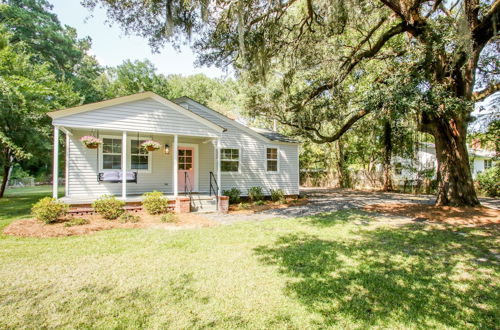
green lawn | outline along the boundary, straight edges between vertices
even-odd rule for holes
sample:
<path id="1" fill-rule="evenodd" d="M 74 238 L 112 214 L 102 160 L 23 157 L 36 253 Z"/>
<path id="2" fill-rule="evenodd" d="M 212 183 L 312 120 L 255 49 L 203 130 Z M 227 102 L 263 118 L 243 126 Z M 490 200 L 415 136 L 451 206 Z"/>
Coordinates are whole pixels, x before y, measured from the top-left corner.
<path id="1" fill-rule="evenodd" d="M 272 220 L 192 230 L 170 231 L 159 229 L 135 229 L 104 231 L 89 236 L 45 239 L 25 239 L 2 236 L 0 242 L 0 328 L 45 328 L 49 327 L 94 328 L 322 328 L 327 327 L 348 328 L 382 327 L 387 328 L 495 328 L 500 324 L 499 287 L 498 232 L 490 228 L 433 228 L 429 225 L 413 224 L 398 227 L 378 224 L 366 214 L 353 211 L 343 211 L 327 215 L 291 220 Z M 12 195 L 0 207 L 0 217 L 11 219 L 27 214 L 29 199 L 37 199 L 43 192 Z"/>

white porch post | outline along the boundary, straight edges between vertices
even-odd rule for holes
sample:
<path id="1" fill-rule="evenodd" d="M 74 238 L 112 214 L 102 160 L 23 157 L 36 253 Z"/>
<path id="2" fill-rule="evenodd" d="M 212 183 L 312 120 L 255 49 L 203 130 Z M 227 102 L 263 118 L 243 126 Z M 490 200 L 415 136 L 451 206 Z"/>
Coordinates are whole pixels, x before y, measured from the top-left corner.
<path id="1" fill-rule="evenodd" d="M 173 156 L 173 183 L 172 181 L 173 187 L 173 192 L 175 197 L 179 196 L 178 195 L 178 135 L 174 135 Z"/>
<path id="2" fill-rule="evenodd" d="M 127 190 L 127 137 L 127 132 L 123 130 L 122 139 L 122 168 L 122 197 L 125 201 L 126 198 Z"/>
<path id="3" fill-rule="evenodd" d="M 66 142 L 65 151 L 65 196 L 68 196 L 69 194 L 69 165 L 70 145 L 70 136 L 67 131 L 66 133 L 65 131 L 65 138 Z"/>
<path id="4" fill-rule="evenodd" d="M 52 196 L 53 194 L 53 198 L 57 199 L 58 197 L 58 164 L 59 142 L 59 126 L 54 126 L 53 143 L 53 191 Z"/>
<path id="5" fill-rule="evenodd" d="M 221 140 L 220 136 L 217 140 L 217 174 L 218 192 L 217 191 L 218 196 L 221 196 L 222 195 L 222 191 L 221 172 Z"/>

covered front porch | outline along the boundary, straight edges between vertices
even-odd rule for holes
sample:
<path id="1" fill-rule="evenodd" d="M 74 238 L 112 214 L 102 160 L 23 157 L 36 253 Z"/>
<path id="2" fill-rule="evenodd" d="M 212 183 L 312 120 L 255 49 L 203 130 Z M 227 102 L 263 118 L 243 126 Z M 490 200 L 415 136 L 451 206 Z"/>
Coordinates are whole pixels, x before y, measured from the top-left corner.
<path id="1" fill-rule="evenodd" d="M 161 191 L 170 199 L 174 200 L 181 195 L 200 200 L 211 199 L 216 195 L 221 195 L 221 172 L 216 159 L 220 159 L 220 137 L 172 134 L 161 134 L 154 132 L 127 130 L 123 131 L 54 125 L 53 197 L 73 205 L 90 204 L 102 195 L 113 195 L 129 203 L 141 202 L 143 193 L 153 191 Z M 65 191 L 64 196 L 58 196 L 60 153 L 60 137 L 63 133 L 65 144 L 64 181 Z M 80 141 L 83 136 L 93 136 L 102 141 L 96 148 L 89 148 Z M 141 147 L 142 142 L 152 140 L 160 144 L 162 148 L 152 151 L 148 151 Z"/>

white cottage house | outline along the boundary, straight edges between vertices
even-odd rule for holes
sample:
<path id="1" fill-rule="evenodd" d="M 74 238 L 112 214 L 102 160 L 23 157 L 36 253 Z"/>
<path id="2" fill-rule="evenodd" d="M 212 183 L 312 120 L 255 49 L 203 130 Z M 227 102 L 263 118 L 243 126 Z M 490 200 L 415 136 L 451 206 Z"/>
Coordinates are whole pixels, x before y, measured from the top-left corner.
<path id="1" fill-rule="evenodd" d="M 265 194 L 269 194 L 270 189 L 282 189 L 286 195 L 299 195 L 299 142 L 271 131 L 247 127 L 187 97 L 169 101 L 151 91 L 48 113 L 54 127 L 54 170 L 53 195 L 57 199 L 58 175 L 58 144 L 60 131 L 64 132 L 66 144 L 65 195 L 62 199 L 73 204 L 87 203 L 105 194 L 115 195 L 127 201 L 136 201 L 142 193 L 156 190 L 172 196 L 187 193 L 202 195 L 221 195 L 223 190 L 236 187 L 246 196 L 250 187 L 261 186 Z M 84 136 L 95 136 L 103 142 L 95 149 L 90 149 L 79 140 Z M 155 151 L 148 151 L 140 146 L 146 139 L 160 142 L 161 148 Z"/>

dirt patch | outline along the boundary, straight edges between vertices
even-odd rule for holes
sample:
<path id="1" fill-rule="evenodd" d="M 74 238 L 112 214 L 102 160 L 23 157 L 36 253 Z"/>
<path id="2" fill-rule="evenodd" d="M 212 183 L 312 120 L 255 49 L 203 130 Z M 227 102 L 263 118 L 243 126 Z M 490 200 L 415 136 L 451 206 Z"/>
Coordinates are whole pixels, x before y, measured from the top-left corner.
<path id="1" fill-rule="evenodd" d="M 170 223 L 164 223 L 160 221 L 161 215 L 150 215 L 142 211 L 132 213 L 140 217 L 140 221 L 135 223 L 128 222 L 123 223 L 118 220 L 107 220 L 98 215 L 92 215 L 80 216 L 76 217 L 88 220 L 88 224 L 68 227 L 64 225 L 73 218 L 71 216 L 56 223 L 50 224 L 46 224 L 35 219 L 28 219 L 15 221 L 5 228 L 3 232 L 6 234 L 24 237 L 58 237 L 89 234 L 103 230 L 119 228 L 163 228 L 169 230 L 215 226 L 216 222 L 199 215 L 191 213 L 177 214 L 177 221 Z"/>
<path id="2" fill-rule="evenodd" d="M 252 204 L 248 203 L 243 203 L 231 205 L 229 207 L 229 214 L 252 214 L 274 209 L 282 209 L 294 206 L 300 206 L 308 204 L 308 200 L 304 198 L 300 199 L 288 199 L 284 202 L 279 202 L 265 201 L 265 204 L 261 205 Z"/>
<path id="3" fill-rule="evenodd" d="M 429 221 L 440 222 L 456 225 L 485 225 L 500 224 L 500 211 L 494 209 L 483 207 L 465 207 L 461 208 L 457 207 L 441 206 L 404 203 L 386 203 L 382 204 L 374 204 L 363 207 L 366 211 L 392 215 L 398 215 L 412 218 L 416 221 L 421 222 Z"/>

